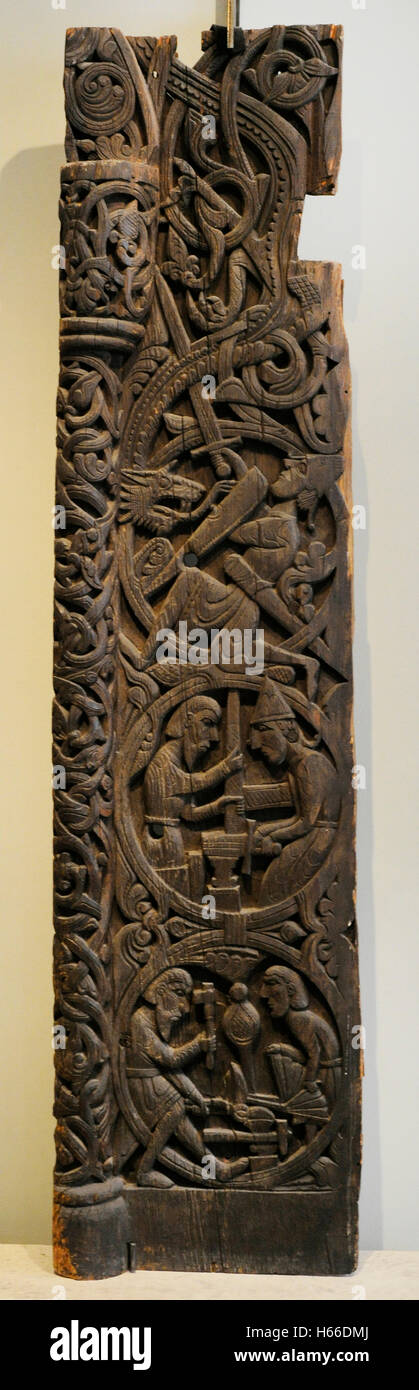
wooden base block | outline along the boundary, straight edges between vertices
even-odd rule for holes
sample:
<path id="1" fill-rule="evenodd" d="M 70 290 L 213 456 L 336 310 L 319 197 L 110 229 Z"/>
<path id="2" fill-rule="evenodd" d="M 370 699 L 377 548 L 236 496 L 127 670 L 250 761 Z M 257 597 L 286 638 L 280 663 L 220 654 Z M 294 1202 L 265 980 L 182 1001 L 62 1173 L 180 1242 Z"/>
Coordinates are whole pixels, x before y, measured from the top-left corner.
<path id="1" fill-rule="evenodd" d="M 294 1275 L 308 1274 L 327 1275 L 345 1275 L 356 1269 L 357 1241 L 353 1225 L 355 1218 L 351 1203 L 343 1190 L 306 1192 L 296 1191 L 271 1193 L 186 1189 L 140 1191 L 127 1188 L 130 1241 L 136 1244 L 136 1267 L 146 1269 Z"/>

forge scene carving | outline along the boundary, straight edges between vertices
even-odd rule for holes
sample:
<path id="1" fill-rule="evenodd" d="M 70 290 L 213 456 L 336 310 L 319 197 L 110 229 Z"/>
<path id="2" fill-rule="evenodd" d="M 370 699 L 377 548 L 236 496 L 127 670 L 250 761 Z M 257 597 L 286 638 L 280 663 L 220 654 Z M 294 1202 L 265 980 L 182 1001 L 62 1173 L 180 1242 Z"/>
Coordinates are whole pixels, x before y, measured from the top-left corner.
<path id="1" fill-rule="evenodd" d="M 203 37 L 203 56 L 192 71 L 178 60 L 175 39 L 126 38 L 116 29 L 68 30 L 66 54 L 67 163 L 62 173 L 61 373 L 58 400 L 57 506 L 65 522 L 57 531 L 54 761 L 66 774 L 55 796 L 55 953 L 56 1021 L 64 1030 L 65 1046 L 56 1050 L 56 1269 L 97 1274 L 125 1268 L 127 1238 L 146 1241 L 142 1221 L 155 1221 L 147 1248 L 152 1266 L 189 1267 L 184 1221 L 196 1200 L 225 1199 L 225 1249 L 220 1253 L 217 1210 L 206 1205 L 209 1250 L 196 1257 L 201 1268 L 349 1270 L 354 1262 L 359 1154 L 359 1054 L 351 1043 L 359 1021 L 354 885 L 350 536 L 349 368 L 341 314 L 340 266 L 298 261 L 297 243 L 305 194 L 334 192 L 340 153 L 341 30 L 335 26 L 277 28 L 237 33 L 233 51 L 217 27 Z M 234 1232 L 234 1200 L 244 1200 L 240 1220 L 260 1223 L 265 1249 Z M 268 1194 L 295 1203 L 273 1213 Z M 84 1247 L 93 1228 L 93 1255 Z"/>

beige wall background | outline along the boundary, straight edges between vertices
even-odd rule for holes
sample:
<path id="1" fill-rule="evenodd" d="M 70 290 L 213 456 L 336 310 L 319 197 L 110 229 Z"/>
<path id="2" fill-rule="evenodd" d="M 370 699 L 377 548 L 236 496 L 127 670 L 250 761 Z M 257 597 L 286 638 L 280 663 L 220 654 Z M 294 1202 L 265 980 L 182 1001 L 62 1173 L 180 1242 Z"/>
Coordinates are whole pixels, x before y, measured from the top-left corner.
<path id="1" fill-rule="evenodd" d="M 345 29 L 343 156 L 337 197 L 307 199 L 300 243 L 301 257 L 341 261 L 345 279 L 345 320 L 350 346 L 354 391 L 353 501 L 366 507 L 367 529 L 355 532 L 355 650 L 357 758 L 366 768 L 366 788 L 358 794 L 358 891 L 363 1019 L 367 1031 L 364 1112 L 365 1153 L 361 1203 L 361 1248 L 411 1249 L 419 1246 L 417 1190 L 418 1121 L 416 1087 L 418 1045 L 416 900 L 415 895 L 415 683 L 416 611 L 413 576 L 415 553 L 415 281 L 417 277 L 417 183 L 411 107 L 417 84 L 418 27 L 415 0 L 326 0 L 241 0 L 241 23 L 247 28 L 281 22 L 343 22 Z M 3 467 L 0 558 L 2 567 L 3 655 L 1 739 L 3 756 L 1 859 L 2 920 L 0 1042 L 3 1075 L 0 1166 L 1 1180 L 0 1240 L 15 1242 L 49 1241 L 52 1148 L 50 704 L 51 692 L 52 526 L 55 394 L 57 377 L 57 273 L 51 266 L 52 247 L 59 241 L 56 209 L 64 127 L 62 76 L 65 27 L 116 23 L 128 34 L 177 32 L 181 58 L 192 65 L 199 57 L 201 29 L 224 20 L 223 0 L 154 0 L 152 8 L 142 0 L 51 0 L 17 0 L 3 7 L 1 230 L 2 416 Z M 352 268 L 352 246 L 365 246 L 366 269 Z"/>

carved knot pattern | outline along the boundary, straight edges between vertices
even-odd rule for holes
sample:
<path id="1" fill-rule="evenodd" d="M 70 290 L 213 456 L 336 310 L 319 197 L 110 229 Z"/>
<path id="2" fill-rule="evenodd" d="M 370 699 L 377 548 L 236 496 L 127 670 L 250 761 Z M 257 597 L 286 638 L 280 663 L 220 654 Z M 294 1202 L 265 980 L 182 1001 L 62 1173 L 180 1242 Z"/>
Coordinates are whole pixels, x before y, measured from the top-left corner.
<path id="1" fill-rule="evenodd" d="M 57 530 L 56 551 L 55 629 L 56 644 L 53 760 L 57 777 L 55 796 L 55 951 L 56 1023 L 65 1030 L 56 1052 L 57 1167 L 64 1180 L 74 1182 L 107 1175 L 112 1166 L 109 1127 L 109 1036 L 108 929 L 112 895 L 112 860 L 111 829 L 113 794 L 115 591 L 116 568 L 112 542 L 112 528 L 115 512 L 115 450 L 118 438 L 118 380 L 111 368 L 98 358 L 85 355 L 81 361 L 63 360 L 58 398 L 57 518 L 64 508 L 66 531 Z"/>

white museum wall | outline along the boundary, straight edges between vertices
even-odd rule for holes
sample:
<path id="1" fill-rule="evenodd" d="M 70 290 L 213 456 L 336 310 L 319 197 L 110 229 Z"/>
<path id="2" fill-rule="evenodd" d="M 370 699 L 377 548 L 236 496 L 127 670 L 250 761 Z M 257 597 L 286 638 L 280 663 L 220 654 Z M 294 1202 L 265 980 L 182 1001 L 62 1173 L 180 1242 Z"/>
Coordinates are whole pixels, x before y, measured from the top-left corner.
<path id="1" fill-rule="evenodd" d="M 278 22 L 337 22 L 345 25 L 343 128 L 344 148 L 337 197 L 306 199 L 299 253 L 303 258 L 341 261 L 345 282 L 344 308 L 353 376 L 353 501 L 366 507 L 367 529 L 355 532 L 355 656 L 357 760 L 366 768 L 366 788 L 358 794 L 358 901 L 363 1019 L 366 1029 L 366 1074 L 364 1090 L 364 1163 L 361 1199 L 361 1248 L 409 1249 L 419 1247 L 417 1188 L 418 1123 L 416 1086 L 419 1029 L 417 1005 L 418 953 L 415 914 L 415 682 L 416 616 L 413 578 L 417 499 L 414 451 L 417 195 L 411 114 L 416 81 L 418 27 L 414 0 L 366 0 L 365 8 L 345 0 L 241 0 L 242 27 L 262 27 Z M 155 0 L 152 10 L 139 0 L 68 0 L 64 8 L 55 0 L 17 0 L 3 7 L 1 231 L 2 421 L 3 463 L 1 541 L 3 619 L 1 887 L 2 891 L 1 1050 L 4 1079 L 0 1128 L 2 1182 L 0 1240 L 14 1242 L 49 1241 L 52 1149 L 51 834 L 50 745 L 52 567 L 55 401 L 57 374 L 57 274 L 51 264 L 51 249 L 58 241 L 58 171 L 63 158 L 64 113 L 61 81 L 66 26 L 117 24 L 128 34 L 177 32 L 181 59 L 191 64 L 199 57 L 201 29 L 225 20 L 221 2 Z M 352 247 L 365 246 L 366 269 L 352 268 Z"/>

